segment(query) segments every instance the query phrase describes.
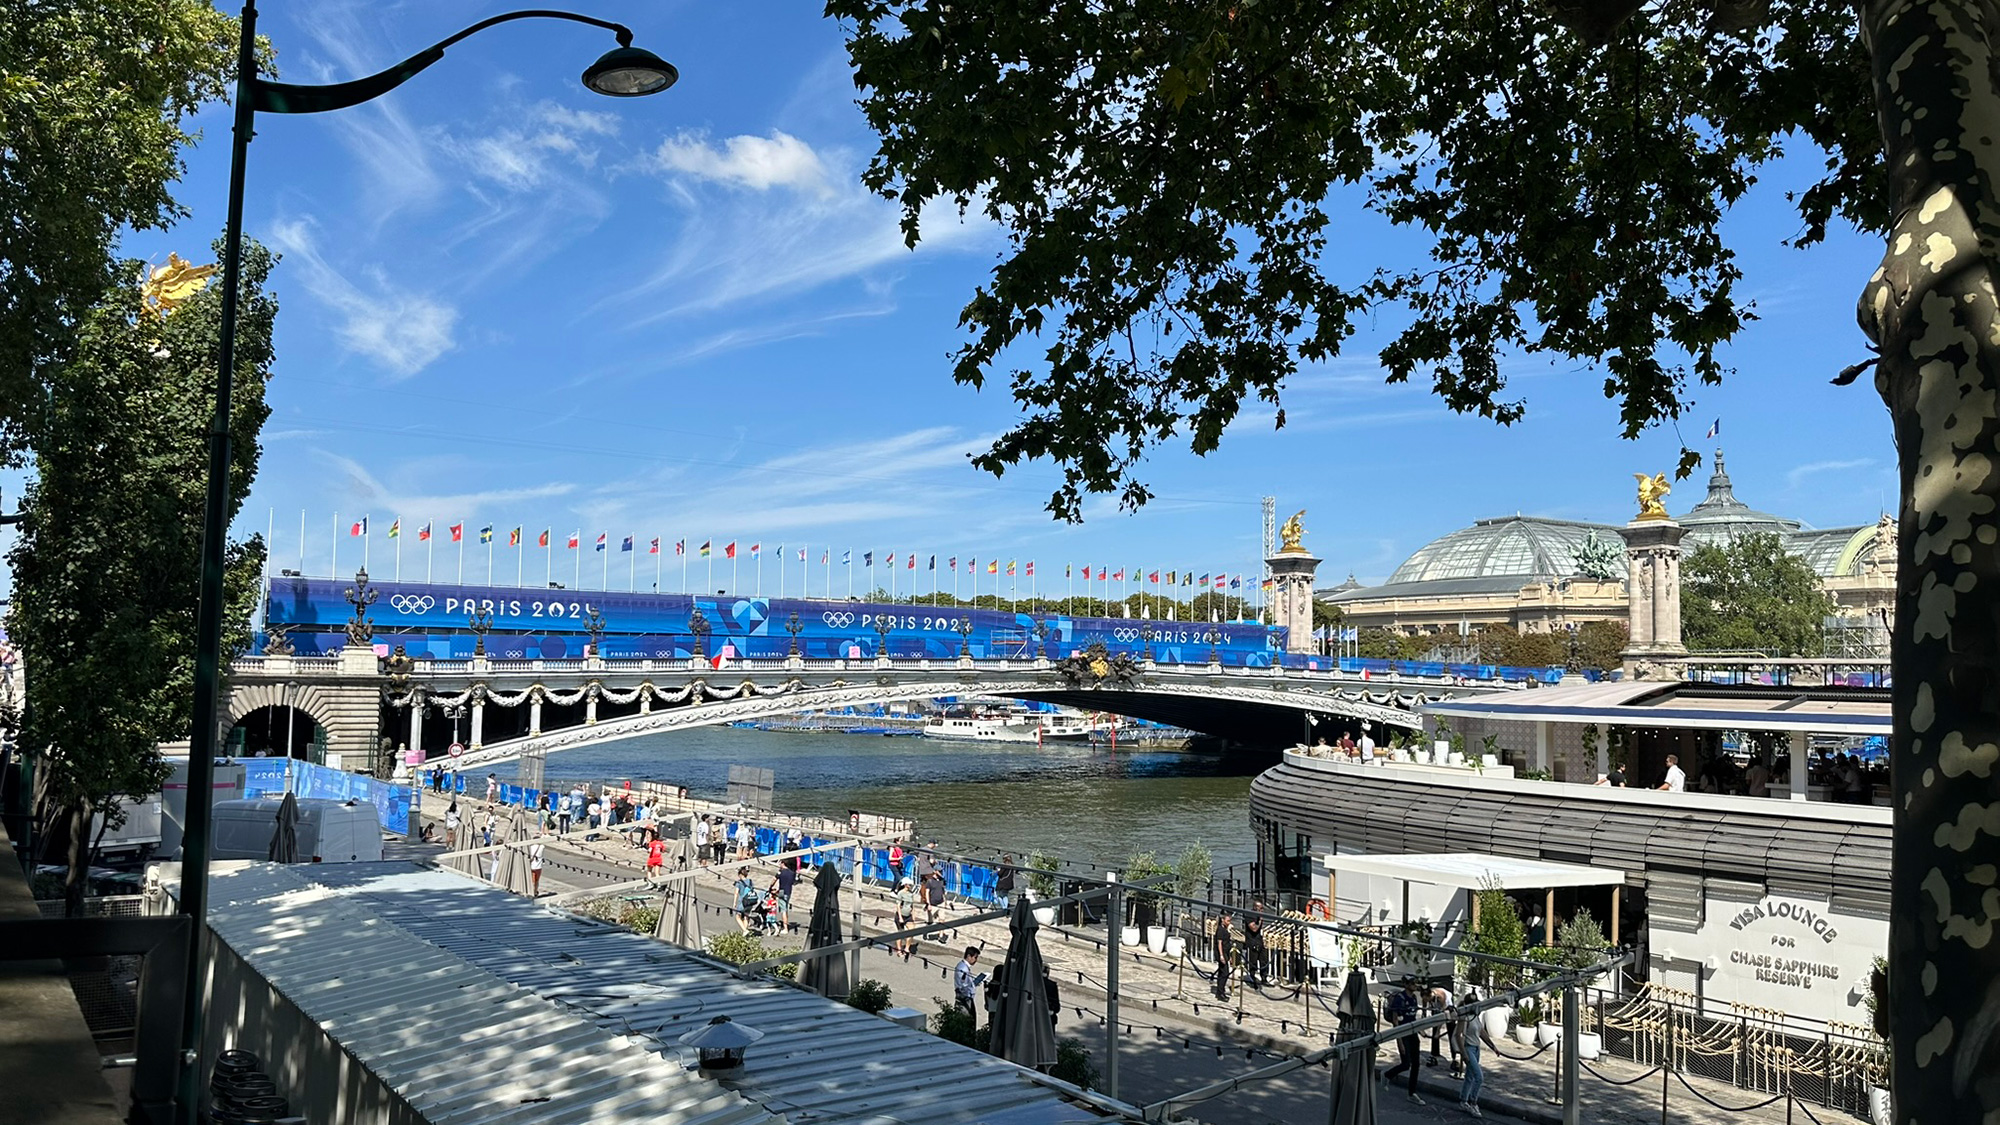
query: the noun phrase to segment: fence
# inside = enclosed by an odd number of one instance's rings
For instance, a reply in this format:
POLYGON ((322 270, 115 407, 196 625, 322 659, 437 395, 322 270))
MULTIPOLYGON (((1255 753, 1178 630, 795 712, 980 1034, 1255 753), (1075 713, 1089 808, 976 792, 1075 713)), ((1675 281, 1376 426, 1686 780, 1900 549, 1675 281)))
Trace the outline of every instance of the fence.
POLYGON ((245 792, 247 797, 279 796, 289 791, 304 799, 356 800, 374 804, 384 831, 404 835, 408 830, 411 791, 409 786, 392 784, 378 779, 290 758, 241 758, 235 760, 245 768, 245 792))

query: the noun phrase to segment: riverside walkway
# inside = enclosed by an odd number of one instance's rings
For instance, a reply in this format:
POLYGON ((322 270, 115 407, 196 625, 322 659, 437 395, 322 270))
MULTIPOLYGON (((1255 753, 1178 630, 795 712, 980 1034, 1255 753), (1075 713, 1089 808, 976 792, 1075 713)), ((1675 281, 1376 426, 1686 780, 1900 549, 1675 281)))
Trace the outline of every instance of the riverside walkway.
MULTIPOLYGON (((1127 946, 1120 951, 1120 1091, 1123 1100, 1144 1105, 1211 1082, 1228 1080, 1328 1045, 1333 996, 1286 987, 1237 993, 1227 1005, 1213 999, 1197 962, 1181 962, 1127 946)), ((1582 1081, 1581 1121, 1613 1125, 1644 1125, 1651 1122, 1763 1125, 1787 1121, 1785 1100, 1739 1113, 1719 1107, 1751 1106, 1767 1097, 1694 1077, 1687 1081, 1608 1057, 1592 1062, 1582 1081)), ((968 923, 923 942, 908 961, 879 946, 863 951, 861 975, 888 983, 896 1005, 932 1013, 951 996, 950 972, 967 944, 985 949, 982 967, 998 963, 1009 939, 1004 921, 968 923)), ((1040 946, 1061 991, 1060 1035, 1084 1038, 1101 1072, 1106 1055, 1106 961, 1101 927, 1045 926, 1040 946)), ((1235 1091, 1178 1109, 1184 1116, 1210 1122, 1284 1123, 1325 1119, 1330 1081, 1328 1070, 1311 1066, 1279 1077, 1249 1081, 1235 1091)), ((1490 1120, 1559 1123, 1553 1055, 1508 1041, 1486 1050, 1484 1107, 1490 1120)), ((587 841, 576 831, 568 837, 546 836, 543 898, 614 886, 641 878, 644 853, 615 836, 587 841)), ((1445 1070, 1425 1068, 1419 1087, 1427 1106, 1410 1105, 1399 1083, 1378 1096, 1379 1120, 1397 1125, 1465 1119, 1457 1104, 1458 1083, 1445 1070)), ((730 902, 738 861, 732 860, 694 876, 704 935, 738 932, 730 902)), ((892 903, 885 891, 843 884, 844 919, 860 914, 863 937, 891 932, 892 903)), ((797 931, 763 939, 774 951, 800 950, 814 895, 808 876, 800 877, 793 908, 797 931)), ((1853 1122, 1855 1117, 1797 1101, 1790 1122, 1853 1122)), ((747 860, 760 887, 777 871, 774 862, 747 860)), ((610 896, 641 906, 654 897, 633 887, 610 896)), ((943 919, 973 914, 972 907, 946 904, 943 919)))

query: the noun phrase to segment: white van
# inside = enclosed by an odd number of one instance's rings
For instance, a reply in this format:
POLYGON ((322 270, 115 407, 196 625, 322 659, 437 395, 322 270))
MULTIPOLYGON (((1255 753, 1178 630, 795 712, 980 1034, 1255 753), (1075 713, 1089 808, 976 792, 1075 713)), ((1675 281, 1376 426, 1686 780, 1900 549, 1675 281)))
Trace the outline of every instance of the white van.
MULTIPOLYGON (((346 862, 379 861, 383 858, 383 837, 376 808, 368 802, 304 799, 298 801, 297 849, 301 862, 346 862)), ((216 801, 213 812, 211 859, 236 859, 267 860, 282 798, 268 798, 216 801)))

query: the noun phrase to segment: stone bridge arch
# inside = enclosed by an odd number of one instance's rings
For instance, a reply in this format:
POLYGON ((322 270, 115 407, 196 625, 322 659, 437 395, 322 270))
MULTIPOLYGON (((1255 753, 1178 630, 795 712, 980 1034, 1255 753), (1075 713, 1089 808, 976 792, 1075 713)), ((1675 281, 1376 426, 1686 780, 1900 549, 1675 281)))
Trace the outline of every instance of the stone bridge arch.
POLYGON ((347 757, 349 766, 370 761, 381 729, 381 693, 378 681, 282 681, 274 679, 232 683, 220 736, 224 742, 245 717, 264 708, 282 708, 288 706, 305 715, 324 732, 327 752, 347 757))

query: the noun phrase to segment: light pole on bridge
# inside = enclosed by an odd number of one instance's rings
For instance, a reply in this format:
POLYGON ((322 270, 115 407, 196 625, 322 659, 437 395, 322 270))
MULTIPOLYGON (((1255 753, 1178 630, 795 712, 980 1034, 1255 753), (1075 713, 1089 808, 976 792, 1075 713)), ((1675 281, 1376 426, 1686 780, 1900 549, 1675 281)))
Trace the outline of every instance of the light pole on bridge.
MULTIPOLYGON (((351 107, 384 95, 440 60, 447 48, 484 29, 517 19, 544 18, 581 23, 612 31, 620 44, 586 69, 580 77, 587 88, 607 96, 630 97, 658 93, 675 84, 679 72, 652 53, 631 46, 632 32, 622 25, 578 14, 549 10, 513 11, 482 20, 377 74, 345 82, 314 86, 273 82, 259 77, 255 0, 246 0, 241 15, 231 158, 223 249, 216 394, 208 441, 209 463, 203 523, 190 758, 189 793, 210 793, 219 732, 217 709, 221 672, 231 446, 245 172, 256 113, 319 113, 351 107)), ((193 1125, 199 1114, 199 1078, 196 1066, 203 1041, 205 966, 203 958, 210 822, 208 801, 188 801, 179 910, 189 918, 190 950, 186 959, 183 1010, 176 1052, 180 1059, 172 1116, 185 1125, 193 1125)), ((163 1044, 147 1043, 141 1049, 158 1050, 163 1044)))

